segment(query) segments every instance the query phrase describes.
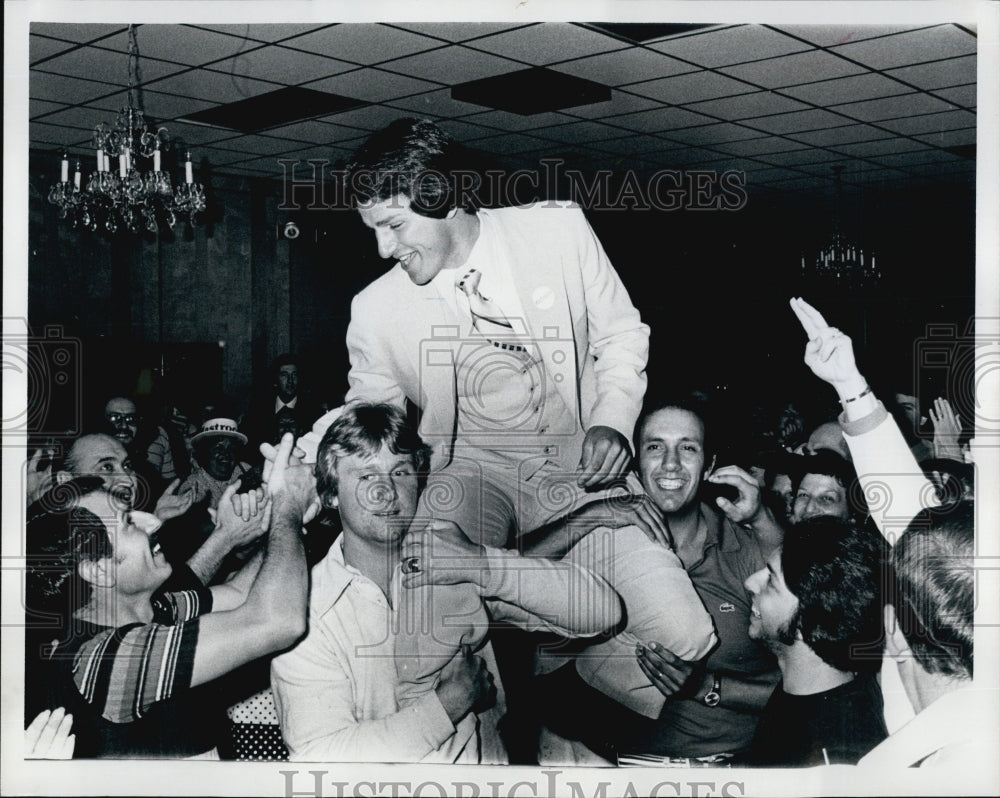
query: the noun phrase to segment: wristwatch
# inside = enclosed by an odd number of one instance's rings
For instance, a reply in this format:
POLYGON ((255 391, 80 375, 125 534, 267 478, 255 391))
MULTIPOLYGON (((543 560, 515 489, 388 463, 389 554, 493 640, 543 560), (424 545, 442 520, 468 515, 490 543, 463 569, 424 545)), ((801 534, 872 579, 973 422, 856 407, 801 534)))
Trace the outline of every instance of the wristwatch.
POLYGON ((715 707, 719 705, 721 698, 720 692, 721 686, 721 679, 717 674, 713 674, 713 684, 709 691, 704 695, 703 700, 706 706, 711 707, 715 707))

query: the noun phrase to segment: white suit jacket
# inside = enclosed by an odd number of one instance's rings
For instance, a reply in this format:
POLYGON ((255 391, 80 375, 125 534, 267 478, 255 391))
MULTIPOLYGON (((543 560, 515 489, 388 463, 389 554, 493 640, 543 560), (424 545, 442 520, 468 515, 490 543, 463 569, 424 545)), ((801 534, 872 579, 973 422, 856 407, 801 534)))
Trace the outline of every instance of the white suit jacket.
MULTIPOLYGON (((649 331, 580 208, 570 203, 547 202, 543 204, 478 211, 490 217, 498 231, 530 330, 545 362, 545 390, 557 390, 582 431, 598 424, 614 428, 631 441, 646 386, 649 331)), ((344 401, 388 402, 402 407, 406 397, 423 411, 419 434, 433 448, 432 469, 437 470, 450 462, 456 419, 455 351, 462 344, 460 320, 432 285, 416 286, 398 264, 354 297, 347 341, 350 359, 349 390, 344 401)), ((322 417, 300 443, 310 460, 322 435, 340 409, 322 417)), ((575 469, 579 449, 559 447, 568 461, 559 465, 575 469)))

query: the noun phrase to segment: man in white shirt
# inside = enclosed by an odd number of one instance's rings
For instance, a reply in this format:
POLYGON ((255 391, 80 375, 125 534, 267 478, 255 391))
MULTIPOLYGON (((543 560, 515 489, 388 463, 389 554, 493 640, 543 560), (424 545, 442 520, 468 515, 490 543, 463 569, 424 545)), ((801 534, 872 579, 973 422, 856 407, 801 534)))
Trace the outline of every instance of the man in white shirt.
POLYGON ((318 450, 317 490, 324 506, 338 508, 344 532, 312 573, 309 633, 296 647, 272 661, 272 685, 284 740, 293 761, 504 762, 506 758, 496 725, 503 712, 503 691, 486 634, 489 622, 482 604, 487 599, 491 613, 529 628, 550 630, 569 636, 596 634, 618 623, 621 607, 611 587, 578 565, 539 559, 519 568, 519 554, 474 544, 452 525, 441 525, 432 537, 423 531, 405 537, 416 510, 429 452, 399 410, 389 405, 349 405, 326 432, 318 450), (438 656, 438 639, 422 626, 413 626, 407 607, 443 615, 468 630, 460 645, 453 646, 432 690, 407 691, 406 667, 426 643, 438 656), (473 583, 477 592, 461 591, 460 600, 475 596, 475 606, 448 605, 450 585, 473 583), (433 582, 437 589, 431 602, 427 585, 433 582))

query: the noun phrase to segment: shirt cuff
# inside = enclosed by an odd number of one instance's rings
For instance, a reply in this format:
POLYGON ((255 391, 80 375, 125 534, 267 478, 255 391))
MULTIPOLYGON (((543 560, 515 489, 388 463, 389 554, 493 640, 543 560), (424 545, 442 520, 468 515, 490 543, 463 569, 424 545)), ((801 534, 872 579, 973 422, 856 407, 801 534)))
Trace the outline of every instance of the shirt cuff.
POLYGON ((851 421, 847 420, 846 411, 842 411, 838 419, 843 431, 846 435, 857 436, 870 432, 879 426, 888 417, 888 412, 883 404, 880 400, 875 409, 861 418, 851 421))
POLYGON ((429 745, 437 749, 456 732, 456 727, 451 721, 436 692, 432 690, 422 696, 409 707, 402 711, 407 712, 413 712, 419 720, 418 728, 429 745))

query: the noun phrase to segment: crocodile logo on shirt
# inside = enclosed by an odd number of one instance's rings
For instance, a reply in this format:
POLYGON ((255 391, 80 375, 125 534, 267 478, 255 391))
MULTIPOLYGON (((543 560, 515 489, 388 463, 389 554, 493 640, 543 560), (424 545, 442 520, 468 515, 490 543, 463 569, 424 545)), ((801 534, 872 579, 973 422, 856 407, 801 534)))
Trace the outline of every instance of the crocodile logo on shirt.
POLYGON ((723 613, 728 613, 735 612, 736 608, 734 604, 730 602, 723 602, 719 607, 719 611, 723 613))

